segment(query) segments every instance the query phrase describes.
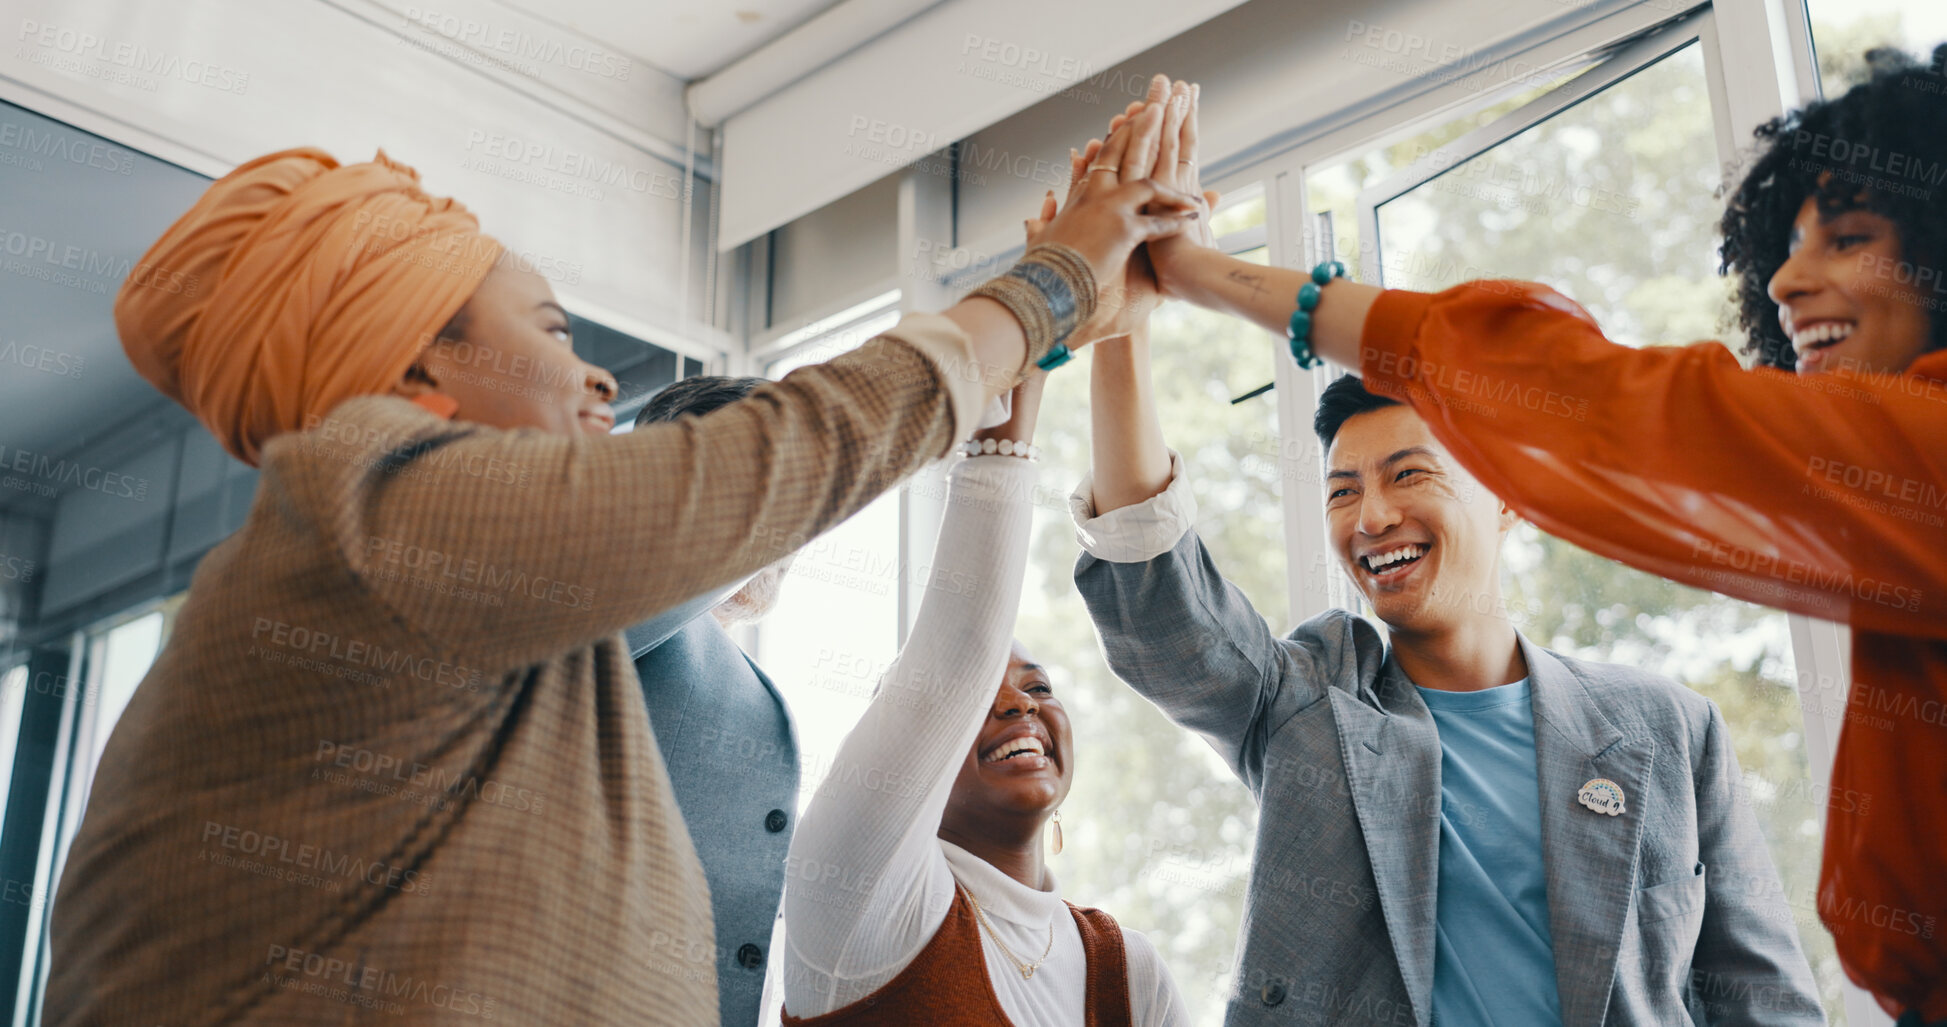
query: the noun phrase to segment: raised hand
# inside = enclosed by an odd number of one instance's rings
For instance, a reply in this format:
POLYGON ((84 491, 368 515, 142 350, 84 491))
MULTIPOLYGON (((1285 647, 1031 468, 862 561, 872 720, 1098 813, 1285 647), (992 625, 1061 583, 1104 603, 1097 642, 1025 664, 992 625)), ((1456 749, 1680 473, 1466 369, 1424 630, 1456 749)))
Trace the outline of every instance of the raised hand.
POLYGON ((1147 308, 1140 309, 1142 282, 1133 289, 1124 272, 1132 254, 1141 244, 1178 234, 1204 217, 1205 206, 1199 199, 1149 180, 1161 142, 1165 117, 1161 107, 1147 107, 1133 117, 1119 118, 1106 141, 1071 156, 1071 184, 1067 202, 1056 207, 1051 194, 1044 202, 1043 218, 1030 222, 1030 239, 1036 243, 1062 243, 1075 249, 1090 263, 1100 289, 1097 316, 1071 339, 1071 350, 1109 335, 1116 321, 1103 325, 1104 315, 1121 319, 1123 310, 1146 318, 1147 308))
POLYGON ((1199 197, 1205 205, 1202 215, 1191 228, 1173 238, 1157 240, 1147 247, 1147 254, 1155 267, 1159 286, 1164 294, 1181 298, 1184 258, 1191 250, 1214 247, 1215 241, 1208 214, 1216 206, 1219 196, 1215 191, 1203 191, 1200 185, 1198 105, 1200 86, 1180 81, 1169 87, 1163 131, 1152 178, 1184 194, 1199 197))
MULTIPOLYGON (((1090 320, 1075 330, 1070 345, 1077 349, 1076 340, 1085 345, 1129 336, 1140 328, 1162 300, 1145 251, 1138 249, 1133 251, 1120 280, 1099 282, 1100 292, 1096 309, 1090 320)), ((1102 142, 1091 139, 1081 152, 1071 150, 1071 194, 1086 174, 1089 166, 1100 154, 1102 142)), ((1057 213, 1056 201, 1051 190, 1044 199, 1040 216, 1027 222, 1028 241, 1031 246, 1057 213)))

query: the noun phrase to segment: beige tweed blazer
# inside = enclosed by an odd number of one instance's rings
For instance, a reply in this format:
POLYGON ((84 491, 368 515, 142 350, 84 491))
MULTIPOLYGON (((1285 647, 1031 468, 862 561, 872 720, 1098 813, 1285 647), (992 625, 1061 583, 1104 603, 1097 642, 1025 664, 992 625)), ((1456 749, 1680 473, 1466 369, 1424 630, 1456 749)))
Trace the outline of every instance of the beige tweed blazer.
POLYGON ((46 1024, 414 1024, 715 1025, 715 954, 707 886, 673 797, 620 631, 707 590, 735 583, 848 516, 967 434, 987 397, 964 334, 943 316, 918 315, 856 352, 794 374, 710 415, 597 439, 443 421, 396 397, 352 399, 314 428, 267 444, 256 500, 243 528, 204 558, 169 640, 108 742, 54 905, 46 1024))

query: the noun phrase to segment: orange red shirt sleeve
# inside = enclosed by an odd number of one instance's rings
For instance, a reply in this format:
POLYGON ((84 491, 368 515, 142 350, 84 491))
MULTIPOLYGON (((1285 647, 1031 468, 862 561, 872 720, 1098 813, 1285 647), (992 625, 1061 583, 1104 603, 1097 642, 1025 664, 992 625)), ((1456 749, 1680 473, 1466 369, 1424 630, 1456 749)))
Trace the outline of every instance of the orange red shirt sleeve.
POLYGON ((1464 466, 1536 526, 1594 552, 1672 579, 1746 600, 1892 634, 1947 639, 1947 353, 1930 353, 1903 375, 1793 375, 1774 369, 1745 370, 1721 343, 1634 349, 1608 341, 1585 310, 1543 285, 1482 280, 1433 294, 1391 290, 1375 302, 1363 331, 1360 363, 1369 390, 1409 403, 1464 466))

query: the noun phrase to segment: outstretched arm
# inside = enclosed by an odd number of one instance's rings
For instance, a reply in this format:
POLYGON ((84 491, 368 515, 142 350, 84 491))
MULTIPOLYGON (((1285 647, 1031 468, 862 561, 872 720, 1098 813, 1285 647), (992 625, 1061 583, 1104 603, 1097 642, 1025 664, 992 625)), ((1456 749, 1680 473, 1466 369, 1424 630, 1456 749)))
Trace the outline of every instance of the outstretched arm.
MULTIPOLYGON (((1488 488, 1543 530, 1611 559, 1697 587, 1870 630, 1947 639, 1947 486, 1947 385, 1939 357, 1930 376, 1796 376, 1769 369, 1746 370, 1719 344, 1633 349, 1610 342, 1581 307, 1542 285, 1506 280, 1473 282, 1433 295, 1334 281, 1324 288, 1309 334, 1315 354, 1361 373, 1368 390, 1411 404, 1445 446, 1488 488)), ((1183 238, 1149 247, 1164 292, 1283 333, 1306 273, 1247 264, 1183 238)))
MULTIPOLYGON (((1151 378, 1148 314, 1156 293, 1154 280, 1137 279, 1152 298, 1148 306, 1132 307, 1091 350, 1091 471, 1071 501, 1084 551, 1075 574, 1115 673, 1179 722, 1203 734, 1248 784, 1258 779, 1262 715, 1282 687, 1280 645, 1241 592, 1223 579, 1192 530, 1196 507, 1177 461, 1166 447, 1151 378)), ((1157 148, 1155 174, 1183 191, 1196 191, 1196 116, 1193 90, 1185 82, 1166 89, 1158 82, 1149 99, 1167 105, 1165 145, 1157 148)))
MULTIPOLYGON (((491 678, 605 636, 737 581, 803 546, 963 438, 988 402, 1034 368, 1023 329, 1001 303, 977 296, 938 315, 915 315, 855 352, 797 372, 705 417, 651 426, 628 435, 571 438, 439 421, 396 400, 369 398, 339 408, 360 412, 286 440, 264 469, 303 497, 299 514, 340 553, 344 566, 400 623, 424 638, 428 654, 465 654, 473 667, 491 678)), ((1081 254, 1097 281, 1118 281, 1131 249, 1148 239, 1182 230, 1200 211, 1153 181, 1099 173, 1077 183, 1067 207, 1051 217, 1035 242, 1061 244, 1081 254)), ((1101 148, 1105 160, 1153 147, 1161 112, 1123 125, 1101 148)))
MULTIPOLYGON (((970 457, 951 468, 945 517, 912 633, 856 728, 848 735, 793 838, 788 866, 786 1006, 794 1016, 820 1015, 862 999, 891 981, 931 940, 952 902, 953 879, 935 837, 955 778, 1003 676, 1025 568, 1034 464, 1015 456, 970 457)), ((1041 378, 1014 392, 1011 421, 974 436, 1027 443, 1033 436, 1041 378)))
POLYGON ((1612 559, 1698 587, 1871 630, 1947 639, 1947 487, 1947 385, 1919 377, 1797 376, 1766 368, 1746 371, 1720 343, 1634 349, 1608 341, 1582 308, 1544 286, 1510 280, 1469 283, 1434 295, 1391 290, 1372 309, 1362 340, 1366 387, 1412 404, 1446 446, 1483 484, 1544 530, 1612 559))

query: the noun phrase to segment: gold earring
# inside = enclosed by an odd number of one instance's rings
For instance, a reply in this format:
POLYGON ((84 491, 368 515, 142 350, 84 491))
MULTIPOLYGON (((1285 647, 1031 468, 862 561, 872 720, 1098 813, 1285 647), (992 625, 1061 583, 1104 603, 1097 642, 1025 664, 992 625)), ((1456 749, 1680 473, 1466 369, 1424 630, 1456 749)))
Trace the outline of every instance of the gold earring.
POLYGON ((1063 851, 1063 837, 1061 825, 1061 813, 1059 807, 1054 813, 1052 818, 1053 826, 1053 843, 1052 850, 1053 854, 1058 855, 1063 851))

